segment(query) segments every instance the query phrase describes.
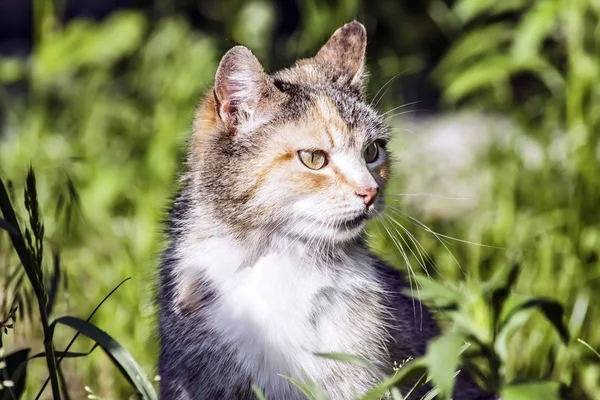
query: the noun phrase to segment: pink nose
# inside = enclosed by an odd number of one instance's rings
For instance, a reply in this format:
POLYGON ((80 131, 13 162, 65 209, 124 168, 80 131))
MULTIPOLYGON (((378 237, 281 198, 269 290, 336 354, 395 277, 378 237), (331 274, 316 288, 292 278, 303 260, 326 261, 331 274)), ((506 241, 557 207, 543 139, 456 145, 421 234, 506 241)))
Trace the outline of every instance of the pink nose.
POLYGON ((365 205, 368 206, 372 204, 376 197, 378 193, 378 187, 372 187, 370 188, 361 188, 355 193, 360 197, 362 197, 365 205))

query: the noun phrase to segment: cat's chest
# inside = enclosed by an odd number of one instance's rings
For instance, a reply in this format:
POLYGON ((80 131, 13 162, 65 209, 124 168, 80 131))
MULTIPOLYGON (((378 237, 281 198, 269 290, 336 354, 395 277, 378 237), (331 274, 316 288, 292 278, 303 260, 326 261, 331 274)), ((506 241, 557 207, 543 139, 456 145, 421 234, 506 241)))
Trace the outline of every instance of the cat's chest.
MULTIPOLYGON (((319 369, 327 368, 312 354, 318 352, 357 352, 368 346, 370 323, 373 333, 377 330, 375 325, 379 309, 376 284, 368 276, 335 271, 334 267, 303 260, 294 249, 286 252, 274 251, 266 253, 248 265, 245 253, 222 243, 215 243, 205 253, 213 264, 204 269, 205 276, 218 293, 207 314, 207 323, 226 340, 235 345, 239 359, 257 369, 295 375, 300 367, 312 375, 320 375, 319 369)), ((346 265, 349 270, 354 265, 346 265)))

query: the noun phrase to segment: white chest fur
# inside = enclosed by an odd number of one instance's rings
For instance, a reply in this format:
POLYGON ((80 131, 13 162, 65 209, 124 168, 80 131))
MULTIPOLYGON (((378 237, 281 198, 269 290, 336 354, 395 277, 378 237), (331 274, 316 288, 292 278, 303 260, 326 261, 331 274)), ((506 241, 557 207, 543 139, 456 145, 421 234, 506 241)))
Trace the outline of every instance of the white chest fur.
MULTIPOLYGON (((249 253, 226 238, 211 238, 186 249, 186 256, 182 258, 185 274, 201 271, 203 275, 217 291, 217 301, 209 306, 207 322, 214 331, 236 347, 238 360, 262 387, 269 388, 271 393, 280 393, 289 389, 287 382, 276 374, 283 374, 300 378, 301 371, 317 382, 324 382, 342 370, 339 364, 314 356, 314 352, 336 352, 374 354, 381 351, 383 339, 381 319, 382 311, 377 302, 364 304, 365 310, 356 310, 357 304, 352 302, 354 291, 377 293, 382 293, 366 260, 348 260, 342 267, 334 265, 317 265, 300 245, 269 251, 248 262, 249 253)), ((345 398, 342 392, 365 390, 366 382, 354 382, 354 388, 332 388, 329 392, 337 392, 339 398, 345 398)), ((354 375, 365 375, 364 381, 371 380, 364 372, 352 371, 354 375)))

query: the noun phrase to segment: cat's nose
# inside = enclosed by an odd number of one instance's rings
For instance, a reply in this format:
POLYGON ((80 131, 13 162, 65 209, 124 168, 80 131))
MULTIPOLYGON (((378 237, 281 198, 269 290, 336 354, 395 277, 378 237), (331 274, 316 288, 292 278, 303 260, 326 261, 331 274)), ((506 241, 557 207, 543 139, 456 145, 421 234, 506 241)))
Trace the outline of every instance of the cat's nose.
POLYGON ((367 206, 371 205, 374 201, 377 195, 379 190, 378 187, 370 187, 368 188, 361 188, 357 191, 355 192, 357 196, 362 197, 365 205, 367 206))

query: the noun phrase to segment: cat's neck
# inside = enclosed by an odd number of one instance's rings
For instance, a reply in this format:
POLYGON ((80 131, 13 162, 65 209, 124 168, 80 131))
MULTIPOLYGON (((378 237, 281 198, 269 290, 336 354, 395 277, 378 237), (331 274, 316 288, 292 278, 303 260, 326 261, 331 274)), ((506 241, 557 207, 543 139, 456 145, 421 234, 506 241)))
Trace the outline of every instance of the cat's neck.
POLYGON ((185 260, 195 269, 222 268, 225 264, 234 269, 239 269, 253 266, 262 258, 269 256, 277 256, 294 260, 295 264, 302 268, 312 268, 334 270, 340 267, 347 269, 349 265, 353 265, 353 260, 364 260, 370 257, 363 239, 359 237, 350 241, 334 243, 330 241, 316 239, 309 239, 280 234, 267 234, 263 232, 255 232, 241 240, 237 237, 219 232, 205 230, 196 232, 185 240, 187 244, 179 248, 180 259, 185 260))

